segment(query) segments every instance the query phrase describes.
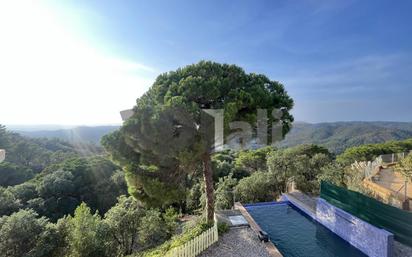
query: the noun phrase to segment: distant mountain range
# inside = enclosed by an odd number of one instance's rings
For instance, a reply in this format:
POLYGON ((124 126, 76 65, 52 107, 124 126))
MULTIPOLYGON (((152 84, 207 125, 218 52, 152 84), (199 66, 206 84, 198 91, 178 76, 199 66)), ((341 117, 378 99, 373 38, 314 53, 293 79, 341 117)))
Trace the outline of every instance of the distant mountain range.
MULTIPOLYGON (((292 130, 283 141, 278 144, 282 147, 288 147, 303 144, 308 144, 312 143, 324 146, 334 153, 342 153, 346 148, 363 144, 378 143, 394 140, 403 140, 408 138, 412 138, 412 123, 400 122, 345 122, 323 123, 312 124, 308 123, 296 122, 292 130)), ((103 126, 87 127, 86 126, 53 130, 22 130, 9 128, 23 135, 31 137, 38 137, 57 138, 72 142, 91 142, 99 145, 101 137, 119 128, 119 126, 103 126)))
POLYGON ((343 152, 346 148, 366 144, 382 143, 383 142, 395 140, 402 140, 412 138, 412 123, 400 122, 337 122, 333 123, 319 123, 315 124, 305 123, 295 123, 292 130, 280 144, 280 146, 287 147, 303 144, 307 144, 311 143, 321 145, 327 148, 331 151, 337 154, 343 152))
POLYGON ((32 129, 28 130, 13 130, 13 131, 25 136, 37 138, 45 137, 48 138, 58 138, 72 143, 85 142, 97 144, 100 144, 100 139, 105 135, 119 128, 119 126, 93 126, 95 127, 79 126, 81 127, 67 128, 69 129, 47 130, 36 130, 38 131, 32 129))

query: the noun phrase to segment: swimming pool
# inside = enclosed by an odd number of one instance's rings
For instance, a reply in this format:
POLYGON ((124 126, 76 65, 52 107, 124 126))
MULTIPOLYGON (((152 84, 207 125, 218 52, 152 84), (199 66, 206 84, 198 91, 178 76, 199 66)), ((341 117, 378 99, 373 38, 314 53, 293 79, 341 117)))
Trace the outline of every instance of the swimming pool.
POLYGON ((366 257, 366 255, 332 232, 305 214, 289 203, 281 203, 261 205, 245 205, 246 209, 260 227, 269 234, 271 240, 277 247, 284 257, 366 257))

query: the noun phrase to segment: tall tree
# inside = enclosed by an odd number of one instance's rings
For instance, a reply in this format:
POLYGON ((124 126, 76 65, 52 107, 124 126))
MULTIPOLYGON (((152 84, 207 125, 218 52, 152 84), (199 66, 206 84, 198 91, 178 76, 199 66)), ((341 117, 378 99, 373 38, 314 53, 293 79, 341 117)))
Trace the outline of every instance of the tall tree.
POLYGON ((68 234, 69 250, 69 256, 78 257, 87 256, 92 257, 96 257, 105 256, 105 238, 107 230, 101 218, 97 213, 93 214, 90 208, 84 203, 78 206, 75 212, 73 217, 70 216, 67 218, 69 223, 70 229, 68 234))
MULTIPOLYGON (((282 84, 272 81, 263 75, 253 74, 247 74, 239 66, 202 61, 202 62, 160 75, 150 89, 141 98, 137 99, 137 104, 134 108, 134 114, 129 120, 125 122, 120 131, 103 139, 103 144, 114 158, 126 163, 128 180, 130 187, 130 177, 145 173, 149 176, 158 172, 160 177, 168 177, 162 181, 169 181, 170 178, 179 179, 186 170, 188 164, 201 163, 205 185, 207 204, 207 217, 209 221, 213 221, 214 207, 214 199, 213 176, 211 158, 214 148, 214 123, 213 118, 205 114, 201 109, 224 109, 224 128, 225 135, 231 132, 229 124, 234 121, 245 121, 252 125, 257 123, 257 109, 266 109, 269 114, 275 109, 282 109, 281 117, 276 118, 282 120, 282 136, 290 130, 293 119, 289 112, 293 106, 293 101, 287 94, 282 84), (147 165, 155 165, 157 170, 147 171, 147 165)), ((267 122, 275 121, 276 117, 269 115, 267 122)))
POLYGON ((407 156, 399 162, 396 166, 396 170, 398 171, 404 176, 405 180, 404 188, 405 202, 405 208, 407 209, 411 208, 409 207, 408 194, 408 185, 410 182, 412 178, 412 154, 410 154, 407 156))
POLYGON ((404 176, 406 180, 410 180, 412 177, 412 154, 409 154, 396 165, 396 169, 404 176))
POLYGON ((105 221, 109 228, 109 233, 115 246, 114 246, 118 254, 124 256, 132 254, 135 246, 138 241, 138 234, 141 223, 140 221, 144 215, 144 211, 137 206, 137 201, 131 197, 121 196, 118 203, 105 214, 105 221))
POLYGON ((54 239, 57 237, 57 232, 45 217, 38 218, 38 214, 31 210, 21 210, 9 216, 4 216, 0 218, 0 256, 16 257, 25 256, 36 256, 40 257, 55 256, 53 253, 57 245, 54 239))

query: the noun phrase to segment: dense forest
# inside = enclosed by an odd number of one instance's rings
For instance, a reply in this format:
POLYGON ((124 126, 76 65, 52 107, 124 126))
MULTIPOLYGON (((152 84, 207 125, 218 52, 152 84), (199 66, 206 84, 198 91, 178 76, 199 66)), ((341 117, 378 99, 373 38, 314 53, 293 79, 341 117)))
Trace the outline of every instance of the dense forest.
MULTIPOLYGON (((345 122, 323 123, 311 123, 295 122, 290 132, 287 134, 285 139, 280 142, 278 146, 286 148, 303 144, 315 144, 323 146, 333 153, 338 154, 342 153, 346 148, 368 144, 373 144, 396 140, 404 140, 412 137, 412 123, 402 122, 345 122)), ((69 129, 49 130, 41 130, 37 127, 30 130, 20 130, 17 128, 13 129, 20 134, 34 138, 48 137, 46 138, 58 138, 72 143, 85 142, 91 142, 97 145, 100 145, 100 139, 105 135, 119 128, 119 126, 99 126, 95 127, 78 127, 69 129)))
POLYGON ((29 127, 30 126, 23 127, 13 126, 12 130, 22 135, 27 136, 33 138, 48 138, 55 139, 57 138, 74 144, 79 143, 85 143, 85 142, 98 145, 100 144, 100 141, 103 136, 119 128, 119 126, 81 126, 72 128, 52 129, 52 128, 45 130, 44 128, 35 126, 29 127))
MULTIPOLYGON (((137 100, 133 115, 116 130, 110 130, 101 140, 101 146, 86 140, 68 138, 69 142, 56 138, 30 138, 8 130, 0 125, 0 148, 6 150, 6 159, 0 165, 0 257, 61 257, 117 257, 121 256, 152 257, 163 257, 171 248, 184 244, 214 224, 214 209, 230 209, 236 200, 245 203, 277 200, 292 184, 304 193, 315 195, 319 193, 320 181, 325 180, 337 185, 363 192, 361 183, 364 178, 364 173, 350 167, 355 160, 372 160, 380 154, 412 150, 412 140, 387 142, 374 145, 364 145, 332 151, 321 145, 303 143, 292 147, 269 146, 255 150, 236 149, 217 151, 214 144, 214 125, 210 115, 205 115, 204 108, 224 109, 223 128, 230 128, 235 120, 250 124, 281 122, 281 137, 290 132, 294 118, 290 113, 294 104, 281 83, 272 80, 261 74, 247 73, 238 66, 203 61, 171 72, 159 75, 150 89, 137 100), (268 113, 263 120, 258 117, 262 110, 268 113)), ((224 233, 228 228, 223 224, 218 224, 219 232, 224 233)), ((276 135, 264 132, 270 141, 276 135)), ((225 136, 230 135, 231 129, 224 129, 225 136)))
MULTIPOLYGON (((160 196, 165 193, 153 183, 140 181, 153 198, 137 198, 129 196, 123 170, 111 161, 103 150, 91 145, 84 144, 80 148, 58 139, 32 139, 7 131, 3 125, 0 130, 0 147, 7 150, 7 160, 0 164, 0 256, 128 256, 162 256, 172 247, 183 243, 204 230, 209 226, 201 219, 205 205, 204 183, 201 174, 201 167, 196 167, 179 182, 179 194, 167 194, 167 198, 160 196), (179 223, 179 217, 189 214, 199 217, 187 223, 179 223)), ((215 208, 220 209, 232 208, 234 201, 248 202, 269 201, 278 198, 292 179, 301 191, 311 194, 317 194, 320 180, 326 180, 354 190, 362 190, 359 183, 364 177, 347 166, 355 160, 369 160, 381 154, 412 149, 412 140, 372 145, 366 145, 347 149, 343 154, 336 156, 323 147, 315 145, 302 145, 285 149, 279 149, 272 147, 237 152, 227 151, 213 155, 213 182, 215 190, 215 208)), ((129 182, 129 191, 137 190, 129 182)))
POLYGON ((373 144, 382 143, 395 140, 404 140, 412 137, 412 123, 400 122, 336 122, 334 123, 319 123, 315 124, 305 123, 295 123, 292 130, 280 144, 281 147, 289 147, 301 144, 317 144, 325 147, 335 154, 341 154, 346 148, 368 144, 373 144))

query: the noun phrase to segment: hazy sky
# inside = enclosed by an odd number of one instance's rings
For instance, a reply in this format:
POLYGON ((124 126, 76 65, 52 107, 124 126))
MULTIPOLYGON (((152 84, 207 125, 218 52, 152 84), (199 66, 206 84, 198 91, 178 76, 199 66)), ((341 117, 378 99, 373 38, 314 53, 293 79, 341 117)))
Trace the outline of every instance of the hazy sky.
POLYGON ((7 1, 0 1, 0 124, 81 124, 86 125, 120 123, 119 111, 133 107, 136 99, 149 88, 158 74, 204 59, 236 64, 244 68, 248 72, 264 73, 272 79, 283 83, 296 104, 293 112, 296 120, 312 122, 349 120, 381 120, 412 121, 412 20, 411 15, 412 1, 345 0, 261 1, 103 1, 78 0, 62 1, 7 1))

